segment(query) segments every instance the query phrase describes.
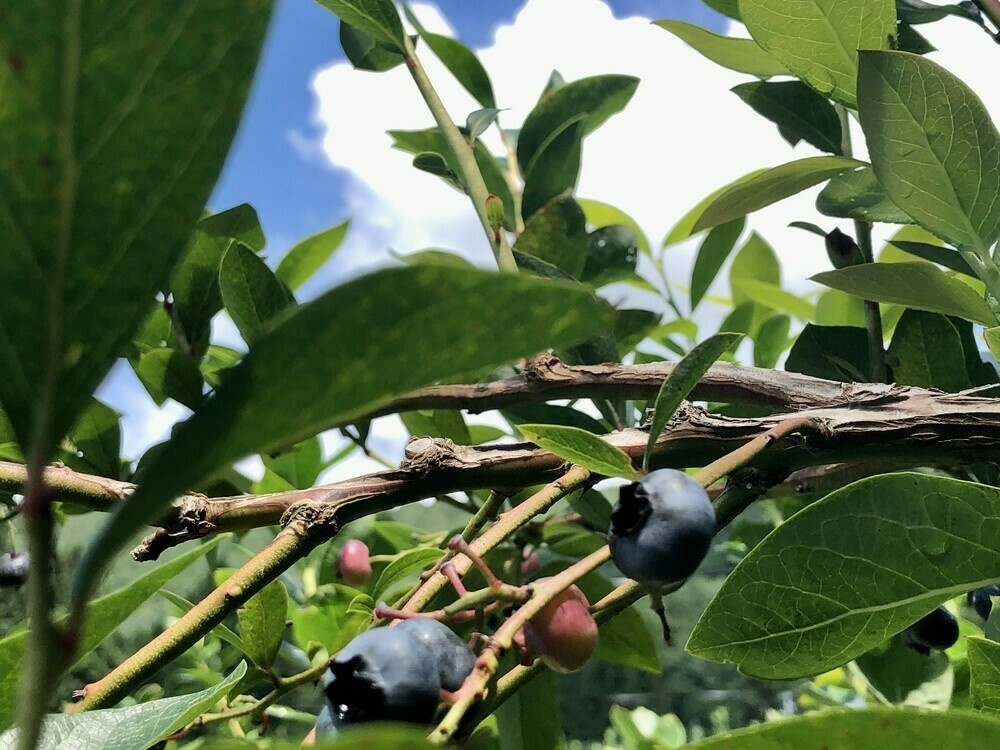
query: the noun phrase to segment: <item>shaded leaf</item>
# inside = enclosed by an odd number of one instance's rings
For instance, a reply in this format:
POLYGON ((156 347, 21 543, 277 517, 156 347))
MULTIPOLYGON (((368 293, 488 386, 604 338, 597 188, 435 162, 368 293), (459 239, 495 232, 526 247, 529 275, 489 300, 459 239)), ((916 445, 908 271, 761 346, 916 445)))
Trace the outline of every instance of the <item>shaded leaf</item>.
POLYGON ((819 212, 827 216, 855 219, 863 221, 905 224, 911 223, 912 219, 891 200, 877 179, 873 170, 866 166, 859 170, 844 173, 833 177, 817 196, 816 207, 819 212))
POLYGON ((586 237, 586 260, 581 276, 581 280, 598 287, 617 281, 625 281, 634 277, 638 259, 638 237, 630 227, 623 225, 612 225, 596 229, 586 237))
POLYGON ((291 312, 255 342, 255 349, 228 373, 223 383, 191 419, 183 423, 143 471, 136 493, 120 505, 94 539, 78 569, 76 601, 81 604, 103 564, 131 532, 158 514, 170 500, 240 457, 292 444, 333 426, 353 423, 374 407, 415 388, 533 354, 549 346, 571 345, 609 328, 611 321, 610 309, 581 287, 509 275, 434 266, 386 269, 352 281, 291 312))
POLYGON ((238 243, 226 251, 219 269, 219 287, 225 307, 244 340, 250 345, 264 332, 266 323, 287 307, 294 304, 294 297, 278 279, 262 259, 245 245, 238 243))
POLYGON ((406 57, 400 52, 397 44, 391 44, 380 37, 374 36, 341 20, 339 32, 339 37, 341 45, 347 58, 356 69, 373 72, 386 72, 404 63, 406 57))
POLYGON ((555 750, 559 748, 563 733, 561 727, 561 713, 554 675, 550 670, 543 670, 498 707, 495 713, 503 750, 555 750))
POLYGON ((896 636, 887 644, 857 658, 855 663, 871 686, 887 701, 896 704, 942 711, 948 709, 951 700, 955 676, 948 655, 939 651, 932 651, 928 654, 920 654, 907 645, 904 637, 896 636))
POLYGON ((639 83, 639 79, 632 76, 616 75, 599 75, 570 82, 546 93, 526 118, 517 140, 517 158, 524 174, 528 174, 543 145, 570 124, 582 117, 583 125, 580 138, 594 131, 611 116, 625 107, 639 83))
POLYGON ((642 252, 649 253, 650 249, 649 241, 636 221, 623 211, 609 204, 599 201, 588 199, 577 198, 577 202, 583 210, 587 221, 595 230, 618 224, 628 227, 635 235, 637 245, 642 252))
POLYGON ((842 154, 842 128, 837 112, 829 100, 801 81, 764 82, 758 81, 738 85, 731 90, 759 114, 776 124, 782 136, 790 145, 794 146, 803 139, 820 150, 836 155, 842 154))
POLYGON ((897 384, 939 389, 948 392, 956 392, 972 387, 973 383, 966 369, 962 344, 956 326, 944 315, 907 309, 897 323, 888 352, 890 357, 894 380, 897 384))
POLYGON ((567 197, 553 200, 535 212, 527 219, 524 229, 514 246, 516 250, 529 254, 563 270, 572 277, 579 278, 587 260, 587 238, 584 213, 575 200, 567 197))
POLYGON ((821 273, 811 277, 814 281, 868 300, 898 304, 915 309, 952 315, 986 325, 994 324, 996 320, 986 302, 968 285, 950 277, 932 264, 923 262, 867 264, 821 273))
POLYGON ((734 247, 745 226, 745 217, 741 217, 713 228, 706 236, 698 250, 692 271, 690 290, 691 309, 694 310, 703 298, 734 247))
POLYGON ((25 452, 47 459, 87 404, 93 392, 148 313, 155 292, 162 289, 219 174, 240 115, 272 6, 263 1, 189 5, 147 4, 142 12, 124 13, 116 2, 85 9, 53 2, 5 4, 0 40, 6 59, 0 79, 0 277, 0 400, 25 452), (192 76, 192 59, 200 60, 198 74, 192 76))
POLYGON ((796 340, 790 351, 785 364, 786 370, 831 380, 846 382, 865 382, 870 369, 866 329, 850 326, 822 326, 807 324, 796 340))
POLYGON ((141 354, 133 366, 136 375, 156 404, 161 407, 168 397, 194 410, 202 400, 203 390, 203 378, 196 359, 186 353, 170 348, 156 348, 141 354))
POLYGON ((404 42, 404 34, 401 21, 392 0, 317 0, 319 4, 331 11, 344 22, 371 36, 402 51, 404 42))
POLYGON ((586 118, 583 114, 576 119, 570 121, 554 133, 539 146, 525 172, 522 199, 522 214, 525 220, 551 200, 574 189, 579 175, 581 163, 582 140, 585 130, 586 118))
POLYGON ((957 250, 927 243, 899 240, 890 240, 891 244, 907 253, 946 267, 970 277, 975 278, 975 273, 969 264, 957 250))

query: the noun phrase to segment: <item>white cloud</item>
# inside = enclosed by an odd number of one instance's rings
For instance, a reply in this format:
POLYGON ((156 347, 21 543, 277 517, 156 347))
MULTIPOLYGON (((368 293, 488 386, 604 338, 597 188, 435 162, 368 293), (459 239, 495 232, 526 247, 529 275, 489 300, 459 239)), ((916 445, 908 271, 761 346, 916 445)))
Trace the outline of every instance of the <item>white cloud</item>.
MULTIPOLYGON (((815 154, 806 144, 791 150, 775 130, 727 90, 748 78, 720 68, 665 31, 640 18, 617 20, 601 0, 529 0, 511 24, 498 28, 493 45, 477 50, 492 78, 505 127, 519 127, 554 68, 568 80, 603 73, 626 73, 642 79, 631 103, 586 139, 578 195, 613 203, 634 216, 656 244, 681 215, 712 190, 752 170, 815 154)), ((386 130, 431 128, 433 121, 404 67, 382 74, 359 72, 342 62, 319 72, 312 83, 319 103, 314 119, 324 134, 320 145, 325 159, 348 173, 346 197, 353 226, 344 246, 327 269, 323 286, 330 287, 370 267, 390 263, 389 249, 405 253, 432 246, 460 251, 481 265, 492 265, 489 249, 467 198, 411 166, 411 156, 393 149, 386 130)), ((750 216, 749 226, 769 240, 782 258, 786 285, 800 292, 817 288, 804 279, 828 266, 818 239, 785 225, 794 218, 808 219, 830 228, 837 222, 815 215, 813 190, 750 216)), ((991 67, 981 62, 996 49, 982 31, 967 22, 953 19, 920 28, 943 51, 931 56, 967 81, 984 99, 992 112, 1000 111, 1000 92, 991 67)), ((126 444, 133 454, 166 434, 180 407, 152 411, 131 399, 117 407, 142 414, 126 423, 126 444)), ((478 106, 423 44, 420 57, 456 122, 478 106)), ((670 250, 670 274, 677 284, 687 283, 693 254, 692 242, 670 250)), ((379 449, 397 460, 405 435, 387 420, 378 421, 379 449)), ((418 4, 414 9, 427 27, 440 33, 454 33, 434 5, 418 4)), ((343 464, 334 474, 375 469, 367 458, 343 464)), ((215 329, 229 341, 238 340, 230 322, 218 320, 215 329)), ((131 373, 120 373, 102 392, 135 390, 116 387, 131 373)), ((296 143, 311 158, 316 154, 310 144, 296 143)), ((721 315, 720 309, 706 311, 706 316, 721 315)), ((724 283, 712 291, 725 294, 724 283)), ((312 131, 304 126, 293 133, 312 131)))

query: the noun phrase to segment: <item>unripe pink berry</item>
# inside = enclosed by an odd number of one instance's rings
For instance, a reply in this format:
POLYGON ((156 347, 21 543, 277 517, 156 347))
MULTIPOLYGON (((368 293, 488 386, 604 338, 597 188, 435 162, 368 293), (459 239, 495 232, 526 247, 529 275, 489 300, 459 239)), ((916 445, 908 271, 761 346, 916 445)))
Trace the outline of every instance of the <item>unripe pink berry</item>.
MULTIPOLYGON (((515 643, 522 647, 522 663, 538 657, 553 670, 566 673, 578 670, 588 661, 595 651, 598 640, 598 626, 590 612, 588 599, 576 585, 571 585, 536 614, 515 637, 515 643)), ((548 579, 539 579, 540 583, 548 579)))
POLYGON ((521 579, 529 579, 536 573, 537 573, 540 567, 540 561, 538 555, 534 552, 530 552, 522 558, 520 566, 521 579))
POLYGON ((341 548, 337 564, 337 573, 339 577, 351 586, 364 586, 372 576, 372 569, 369 557, 369 549, 362 541, 355 539, 350 539, 341 548))

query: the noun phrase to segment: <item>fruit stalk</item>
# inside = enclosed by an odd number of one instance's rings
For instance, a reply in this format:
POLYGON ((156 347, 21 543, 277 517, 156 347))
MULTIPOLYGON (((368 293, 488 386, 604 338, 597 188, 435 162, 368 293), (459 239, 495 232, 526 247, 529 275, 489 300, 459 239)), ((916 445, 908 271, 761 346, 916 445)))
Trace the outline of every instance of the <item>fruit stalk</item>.
POLYGON ((512 646, 516 633, 551 601, 585 575, 599 567, 610 559, 610 549, 604 546, 546 581, 533 587, 532 597, 505 621, 489 640, 478 657, 472 672, 456 693, 453 705, 429 737, 433 744, 444 745, 455 736, 464 717, 475 703, 485 697, 488 685, 493 679, 499 667, 500 659, 512 646))

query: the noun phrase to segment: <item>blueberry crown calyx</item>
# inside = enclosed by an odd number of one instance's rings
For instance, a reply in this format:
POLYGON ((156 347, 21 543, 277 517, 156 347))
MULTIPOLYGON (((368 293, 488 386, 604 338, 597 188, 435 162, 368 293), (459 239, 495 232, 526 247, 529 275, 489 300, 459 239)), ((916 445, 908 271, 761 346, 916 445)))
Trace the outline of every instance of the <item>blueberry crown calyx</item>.
POLYGON ((647 490, 641 483, 636 482, 621 487, 619 493, 619 501, 611 515, 611 533, 621 536, 626 536, 640 530, 646 523, 652 511, 647 490))

